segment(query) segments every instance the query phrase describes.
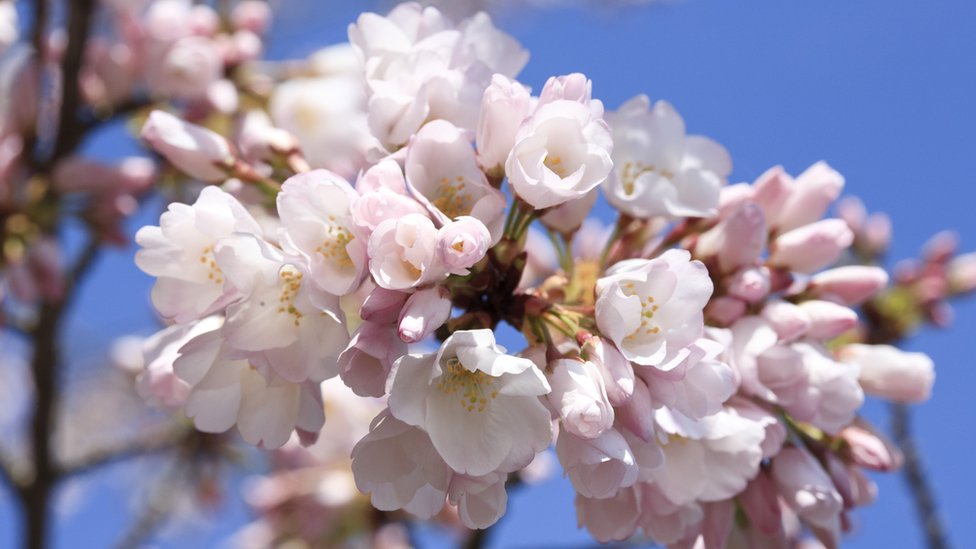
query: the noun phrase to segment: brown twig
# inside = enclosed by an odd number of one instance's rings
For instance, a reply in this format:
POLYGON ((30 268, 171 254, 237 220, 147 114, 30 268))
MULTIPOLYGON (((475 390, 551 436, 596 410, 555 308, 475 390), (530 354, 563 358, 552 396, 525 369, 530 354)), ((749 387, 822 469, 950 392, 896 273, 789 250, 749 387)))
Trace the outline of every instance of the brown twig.
POLYGON ((123 461, 167 451, 175 448, 186 439, 188 433, 186 429, 173 427, 162 431, 155 436, 126 441, 119 445, 100 449, 93 452, 74 462, 62 465, 59 469, 59 477, 82 475, 95 469, 123 461))
POLYGON ((891 430, 894 440, 904 455, 903 475, 915 505, 917 515, 923 529, 927 546, 931 549, 948 549, 950 545, 947 534, 938 513, 935 496, 925 472, 921 457, 911 432, 910 408, 906 404, 893 403, 890 408, 891 430))

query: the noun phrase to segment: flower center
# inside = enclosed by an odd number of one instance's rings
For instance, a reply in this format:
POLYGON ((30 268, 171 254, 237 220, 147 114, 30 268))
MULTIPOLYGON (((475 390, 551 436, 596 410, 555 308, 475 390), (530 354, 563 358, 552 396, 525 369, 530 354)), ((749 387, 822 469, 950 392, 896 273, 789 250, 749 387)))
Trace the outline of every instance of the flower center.
POLYGON ((563 163, 560 155, 552 156, 547 155, 543 162, 544 166, 561 178, 565 178, 567 173, 566 167, 563 163))
POLYGON ((637 161, 632 162, 628 161, 623 166, 620 173, 620 178, 623 184, 624 190, 627 195, 633 195, 635 188, 635 182, 638 177, 644 173, 652 173, 657 172, 663 177, 667 179, 673 179, 674 174, 667 170, 658 170, 656 166, 652 164, 645 165, 643 162, 637 161))
POLYGON ((220 269, 215 260, 214 254, 212 246, 207 246, 201 251, 201 255, 199 257, 199 262, 208 270, 207 278, 215 284, 222 284, 224 280, 220 269))
POLYGON ((436 388, 446 394, 457 396, 459 404, 469 412, 475 411, 482 412, 486 410, 488 403, 498 395, 498 390, 493 388, 494 379, 482 371, 471 371, 465 368, 455 356, 447 360, 445 370, 439 379, 436 388))
POLYGON ((299 326, 301 318, 304 316, 294 305, 294 300, 301 286, 303 274, 294 267, 290 265, 285 265, 279 272, 279 278, 281 282, 281 290, 278 301, 279 305, 277 311, 280 314, 287 314, 293 317, 294 326, 299 326))
POLYGON ((314 250, 319 253, 327 260, 335 262, 340 268, 348 268, 354 266, 347 250, 347 245, 355 238, 345 226, 336 223, 336 216, 332 215, 328 216, 329 223, 326 229, 326 237, 323 243, 314 250))
MULTIPOLYGON (((661 328, 652 321, 659 308, 656 304, 653 296, 638 296, 641 306, 641 320, 640 324, 636 330, 625 338, 628 340, 636 338, 642 335, 646 336, 660 333, 661 328)), ((635 286, 633 282, 627 282, 622 285, 624 292, 628 297, 635 295, 635 286)))
POLYGON ((461 216, 470 214, 473 207, 473 199, 470 193, 465 191, 466 185, 465 179, 461 176, 457 176, 454 180, 445 177, 440 180, 431 203, 440 211, 450 218, 454 218, 461 216))

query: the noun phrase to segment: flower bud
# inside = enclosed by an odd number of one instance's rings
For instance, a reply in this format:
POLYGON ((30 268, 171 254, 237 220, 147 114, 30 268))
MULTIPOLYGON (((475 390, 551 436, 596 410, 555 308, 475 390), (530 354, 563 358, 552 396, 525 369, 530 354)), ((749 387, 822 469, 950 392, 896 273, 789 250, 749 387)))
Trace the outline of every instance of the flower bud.
POLYGON ((947 275, 950 291, 955 294, 967 293, 976 291, 976 252, 956 256, 949 262, 947 275))
POLYGON ((768 536, 775 536, 782 532, 783 527, 781 510, 775 482, 767 471, 760 470, 756 477, 751 480, 737 499, 749 520, 750 524, 762 533, 768 536))
POLYGON ((531 106, 531 98, 529 92, 523 85, 500 74, 495 74, 490 85, 483 94, 477 130, 477 148, 479 165, 488 173, 501 170, 515 142, 515 135, 522 122, 529 114, 531 106))
POLYGON ((400 313, 398 323, 398 334, 401 340, 407 343, 414 343, 426 337, 442 325, 450 317, 451 309, 450 293, 446 288, 435 286, 415 292, 407 299, 400 313))
POLYGON ((487 227, 479 219, 469 216, 462 216, 438 229, 437 240, 438 251, 443 265, 450 273, 458 275, 467 275, 470 268, 480 261, 485 255, 491 242, 491 236, 487 227))
POLYGON ((540 217, 540 222, 548 228, 564 234, 569 234, 577 230, 590 213, 598 197, 598 190, 594 189, 580 198, 568 201, 552 208, 540 217))
POLYGON ((593 363, 601 372, 609 401, 613 406, 620 406, 626 403, 632 396, 635 386, 634 370, 631 364, 612 343, 599 337, 594 336, 587 339, 582 345, 582 350, 588 361, 593 363))
POLYGON ((794 229, 781 235, 774 241, 768 263, 772 265, 804 273, 812 273, 835 262, 841 254, 853 241, 853 233, 841 219, 827 219, 794 229))
POLYGON ((844 347, 837 352, 842 361, 860 366, 859 381, 865 392, 892 401, 906 403, 921 402, 929 398, 935 375, 932 361, 926 354, 914 352, 906 352, 889 345, 874 345, 852 344, 844 347))
POLYGON ((756 303, 765 298, 768 294, 770 290, 770 283, 768 273, 768 269, 760 268, 748 268, 737 271, 728 281, 728 291, 730 295, 737 297, 749 303, 756 303))
POLYGON ((559 359, 552 364, 552 372, 548 377, 552 390, 547 397, 554 410, 560 415, 563 430, 578 436, 589 439, 595 438, 612 426, 614 418, 614 411, 607 398, 606 392, 601 374, 594 364, 576 359, 559 359))
POLYGON ((408 352, 407 347, 398 337, 394 337, 392 326, 367 321, 362 323, 358 330, 354 333, 348 345, 338 356, 339 377, 356 395, 363 396, 382 397, 386 392, 386 383, 394 361, 408 352))
POLYGON ((792 191, 782 206, 779 210, 775 227, 780 232, 785 232, 815 222, 821 218, 831 203, 836 200, 844 186, 844 177, 821 161, 813 165, 796 177, 792 191))
POLYGON ((747 203, 734 212, 729 217, 701 236, 696 247, 696 255, 704 257, 715 255, 718 259, 719 267, 725 272, 731 272, 742 266, 749 266, 756 262, 766 245, 766 226, 765 217, 761 208, 751 203, 747 203))
POLYGON ((545 84, 539 96, 539 106, 559 100, 568 100, 588 105, 592 99, 592 83, 586 76, 580 73, 572 73, 572 74, 555 77, 550 77, 545 84))
POLYGON ((832 297, 839 298, 845 305, 854 306, 864 302, 886 286, 888 281, 888 275, 884 269, 871 266, 852 265, 839 267, 820 272, 811 277, 809 289, 818 297, 832 297))
POLYGON ((856 312, 848 307, 827 301, 817 300, 800 302, 799 307, 810 320, 810 325, 807 331, 806 336, 812 339, 823 340, 828 340, 838 336, 856 326, 858 318, 856 312))
POLYGON ((813 456, 801 449, 794 447, 783 448, 779 455, 772 461, 772 474, 780 494, 789 506, 804 520, 817 527, 832 531, 838 531, 840 514, 843 509, 843 501, 830 478, 813 456))
POLYGON ((377 287, 364 299, 359 312, 361 318, 365 321, 380 323, 391 322, 399 317, 401 310, 409 295, 403 292, 377 287))
POLYGON ((184 121, 164 111, 154 110, 149 116, 142 129, 141 136, 155 151, 163 156, 177 168, 191 177, 207 182, 217 182, 227 178, 227 171, 233 166, 235 159, 230 143, 220 135, 205 128, 184 121))
POLYGON ((585 497, 604 499, 612 497, 621 489, 634 485, 638 478, 639 471, 633 453, 623 436, 611 427, 595 439, 587 439, 576 436, 568 432, 560 432, 556 444, 556 452, 560 462, 570 479, 576 492, 585 497))
POLYGON ((260 110, 250 110, 243 118, 241 133, 238 142, 244 157, 250 160, 270 161, 277 155, 285 155, 300 149, 296 138, 286 131, 273 126, 271 120, 265 112, 260 110))
POLYGON ((901 451, 883 436, 870 427, 865 421, 856 420, 854 424, 845 428, 840 432, 840 436, 847 444, 847 448, 850 458, 858 465, 872 470, 885 472, 900 468, 903 458, 901 451))
POLYGON ((779 220, 779 211, 791 193, 793 181, 792 177, 786 173, 782 166, 777 166, 768 170, 758 177, 753 185, 753 201, 761 207, 767 220, 779 220))
POLYGON ((800 338, 807 332, 811 324, 809 316, 799 307, 792 303, 784 301, 771 301, 764 308, 761 314, 763 318, 767 320, 776 332, 780 341, 787 342, 800 338))
POLYGON ((713 322, 721 326, 729 326, 745 314, 747 307, 745 302, 735 297, 727 296, 721 296, 710 300, 704 310, 706 317, 713 322))
POLYGON ((633 395, 626 404, 618 408, 621 425, 633 434, 646 442, 650 442, 654 436, 654 407, 649 390, 642 378, 635 378, 633 395))
POLYGON ((246 0, 237 4, 234 8, 231 14, 231 22, 235 29, 244 29, 259 34, 263 34, 267 29, 271 19, 271 11, 267 2, 258 0, 246 0))

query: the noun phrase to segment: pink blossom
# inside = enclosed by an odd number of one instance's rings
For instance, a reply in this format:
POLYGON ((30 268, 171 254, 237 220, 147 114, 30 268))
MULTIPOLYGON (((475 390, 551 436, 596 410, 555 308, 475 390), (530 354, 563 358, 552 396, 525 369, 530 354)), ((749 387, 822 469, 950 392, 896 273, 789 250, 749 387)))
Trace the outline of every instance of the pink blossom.
POLYGON ((162 155, 176 167, 190 176, 208 182, 217 182, 227 178, 227 173, 236 160, 230 142, 218 134, 204 128, 185 122, 170 114, 163 111, 155 110, 149 116, 141 132, 141 137, 157 152, 162 155))

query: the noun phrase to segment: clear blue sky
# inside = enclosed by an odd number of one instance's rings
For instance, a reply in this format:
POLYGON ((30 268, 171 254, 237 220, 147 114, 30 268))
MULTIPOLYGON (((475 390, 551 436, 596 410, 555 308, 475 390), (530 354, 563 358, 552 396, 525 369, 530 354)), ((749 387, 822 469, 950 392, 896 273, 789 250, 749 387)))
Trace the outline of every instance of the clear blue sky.
MULTIPOLYGON (((671 101, 685 118, 689 132, 706 134, 727 146, 735 163, 732 181, 750 181, 771 165, 782 164, 794 174, 823 158, 847 177, 847 193, 861 196, 872 210, 888 211, 896 227, 892 259, 910 257, 935 230, 955 228, 965 249, 976 249, 976 175, 971 167, 976 159, 976 4, 967 0, 910 1, 686 0, 613 12, 547 11, 506 17, 499 23, 531 50, 532 58, 520 79, 538 90, 549 75, 580 71, 594 79, 594 92, 610 109, 639 92, 671 101)), ((947 523, 957 547, 976 537, 971 494, 976 493, 973 392, 976 379, 971 343, 976 330, 976 306, 972 301, 958 305, 952 332, 924 331, 909 346, 929 353, 938 368, 933 400, 916 410, 916 430, 947 523)), ((90 345, 153 326, 147 303, 148 279, 131 266, 131 248, 103 258, 71 325, 90 345)), ((566 547, 587 545, 588 536, 576 529, 569 482, 559 479, 515 495, 492 543, 496 547, 566 547)), ((281 1, 270 54, 276 57, 298 57, 344 37, 346 24, 374 2, 316 2, 316 8, 296 8, 297 0, 281 1)), ((849 547, 915 547, 921 538, 900 477, 877 475, 879 502, 856 513, 857 531, 846 540, 849 547)), ((124 489, 106 489, 92 497, 58 528, 57 547, 105 546, 116 540, 126 520, 124 489)), ((199 531, 182 546, 209 545, 242 523, 243 510, 232 503, 215 530, 199 531)), ((9 504, 0 504, 0 547, 12 543, 13 517, 9 504)), ((866 406, 867 416, 884 425, 885 408, 873 401, 866 406)))

